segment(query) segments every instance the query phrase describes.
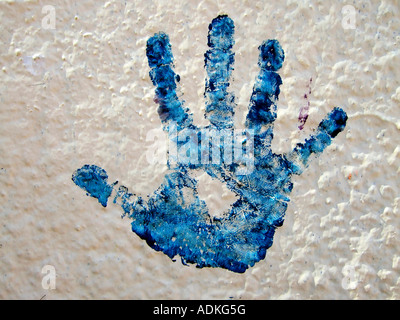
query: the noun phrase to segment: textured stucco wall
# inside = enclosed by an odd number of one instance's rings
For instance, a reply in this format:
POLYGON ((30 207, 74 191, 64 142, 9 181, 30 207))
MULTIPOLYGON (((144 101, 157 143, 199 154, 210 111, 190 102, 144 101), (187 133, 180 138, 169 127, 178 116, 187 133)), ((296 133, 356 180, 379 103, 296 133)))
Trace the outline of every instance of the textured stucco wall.
MULTIPOLYGON (((184 1, 30 1, 25 3, 9 1, 0 3, 0 175, 0 298, 59 299, 117 298, 222 299, 313 299, 400 298, 400 198, 399 194, 400 122, 400 8, 398 0, 350 1, 184 1), (258 46, 265 39, 278 39, 287 55, 280 73, 283 79, 273 145, 274 152, 285 152, 309 136, 322 118, 335 106, 341 106, 350 116, 346 128, 295 182, 284 224, 277 232, 265 259, 243 274, 217 269, 187 267, 150 248, 130 230, 129 219, 120 219, 121 209, 111 205, 105 209, 72 183, 71 174, 85 163, 94 163, 106 169, 112 181, 118 180, 138 194, 146 196, 159 186, 166 171, 165 165, 149 164, 144 154, 147 147, 146 132, 160 127, 145 51, 147 38, 161 30, 169 34, 175 59, 176 72, 181 76, 181 92, 197 123, 204 124, 204 56, 208 25, 213 18, 225 12, 235 21, 236 53, 234 80, 230 85, 237 94, 236 124, 242 127, 257 70, 258 46), (309 118, 303 131, 299 131, 297 118, 311 79, 309 118), (55 266, 56 289, 42 287, 42 268, 47 265, 55 266), (355 29, 348 29, 342 8, 350 3, 355 10, 355 29)), ((218 184, 209 186, 205 181, 202 188, 205 199, 216 210, 229 204, 230 196, 218 184)))

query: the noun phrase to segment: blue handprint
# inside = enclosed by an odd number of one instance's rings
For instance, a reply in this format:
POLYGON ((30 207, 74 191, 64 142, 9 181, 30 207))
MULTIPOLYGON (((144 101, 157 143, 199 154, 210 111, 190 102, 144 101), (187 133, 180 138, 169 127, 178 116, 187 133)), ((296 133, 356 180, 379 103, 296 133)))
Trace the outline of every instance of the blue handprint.
POLYGON ((234 96, 228 89, 234 60, 233 46, 234 23, 228 16, 222 15, 214 19, 209 26, 208 41, 209 50, 205 54, 205 66, 207 74, 205 90, 206 103, 205 116, 211 124, 205 128, 197 128, 193 123, 191 115, 177 96, 176 89, 180 78, 174 71, 172 54, 168 36, 163 33, 156 34, 148 40, 146 52, 150 69, 150 78, 155 86, 156 99, 159 105, 158 112, 165 131, 173 131, 178 150, 185 150, 186 155, 191 146, 189 161, 183 163, 178 161, 168 161, 169 170, 161 186, 146 200, 129 192, 125 186, 115 187, 117 182, 109 184, 106 171, 95 165, 85 165, 73 174, 72 181, 105 206, 114 191, 114 202, 120 205, 125 215, 131 219, 132 231, 147 242, 150 247, 167 255, 172 259, 179 255, 183 263, 192 263, 199 267, 220 267, 236 272, 243 272, 265 257, 267 249, 272 245, 275 229, 282 225, 292 189, 291 177, 302 173, 312 154, 319 154, 329 145, 334 137, 344 129, 347 119, 346 113, 341 108, 334 108, 319 125, 314 135, 288 153, 279 155, 272 152, 273 125, 276 118, 276 103, 282 82, 278 72, 284 60, 284 52, 277 40, 266 40, 259 48, 259 63, 260 71, 255 83, 245 124, 251 138, 243 141, 243 147, 252 145, 251 166, 243 172, 243 165, 226 157, 231 144, 222 142, 218 155, 219 162, 211 161, 212 154, 208 150, 212 143, 206 139, 224 136, 233 137, 234 96), (190 175, 190 171, 204 171, 213 178, 225 183, 228 188, 237 195, 237 201, 232 204, 223 217, 212 217, 205 202, 199 198, 196 179, 190 175), (193 139, 179 139, 183 132, 195 132, 196 144, 193 148, 193 139), (205 130, 210 134, 205 138, 205 130))

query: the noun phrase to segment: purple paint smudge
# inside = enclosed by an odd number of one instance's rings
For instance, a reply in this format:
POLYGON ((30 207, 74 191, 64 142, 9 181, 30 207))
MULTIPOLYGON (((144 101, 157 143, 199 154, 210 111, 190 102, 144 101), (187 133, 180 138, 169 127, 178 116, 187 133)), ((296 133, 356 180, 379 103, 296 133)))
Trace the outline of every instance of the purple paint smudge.
POLYGON ((308 114, 310 106, 309 95, 310 95, 312 91, 311 88, 312 78, 310 78, 309 83, 307 86, 309 90, 308 91, 308 95, 306 94, 304 94, 304 99, 306 100, 306 104, 301 107, 298 119, 300 125, 298 126, 299 130, 303 130, 305 124, 308 118, 309 114, 308 114))

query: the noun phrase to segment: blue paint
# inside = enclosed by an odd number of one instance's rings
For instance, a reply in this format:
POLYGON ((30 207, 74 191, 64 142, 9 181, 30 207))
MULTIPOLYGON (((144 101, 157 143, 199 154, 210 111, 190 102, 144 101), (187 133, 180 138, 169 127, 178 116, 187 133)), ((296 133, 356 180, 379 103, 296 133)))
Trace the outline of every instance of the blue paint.
POLYGON ((308 93, 309 94, 304 94, 304 99, 306 100, 306 104, 305 105, 301 107, 300 112, 298 118, 300 124, 298 125, 299 130, 303 130, 304 128, 304 126, 307 120, 309 115, 309 111, 310 105, 309 97, 311 94, 311 88, 312 78, 310 78, 308 88, 309 88, 308 93))
MULTIPOLYGON (((273 124, 276 118, 276 106, 282 81, 278 73, 284 61, 284 53, 278 41, 269 40, 260 45, 259 72, 255 82, 245 126, 254 131, 254 169, 250 172, 243 174, 238 163, 227 161, 221 151, 221 163, 215 164, 210 162, 168 163, 169 171, 160 187, 145 199, 132 193, 124 185, 117 188, 107 183, 107 173, 99 167, 86 165, 74 172, 73 181, 104 206, 114 191, 113 203, 120 205, 125 216, 131 219, 132 230, 152 248, 165 254, 172 259, 179 255, 183 264, 194 264, 198 267, 218 267, 241 273, 265 257, 267 250, 272 244, 276 228, 282 225, 293 186, 291 179, 294 174, 300 174, 308 164, 311 154, 319 154, 329 145, 334 137, 345 128, 347 116, 341 108, 334 108, 319 125, 314 135, 287 154, 279 155, 272 152, 273 124), (237 196, 237 201, 229 207, 222 218, 212 217, 205 202, 199 198, 197 181, 189 174, 193 170, 205 171, 212 177, 221 181, 237 196)), ((219 16, 213 20, 209 27, 208 44, 210 48, 205 55, 205 66, 207 73, 205 90, 206 102, 206 117, 210 122, 210 127, 225 133, 233 129, 234 97, 228 90, 234 57, 232 52, 234 25, 228 16, 219 16)), ((150 77, 154 85, 159 114, 165 130, 176 130, 177 135, 186 129, 198 130, 198 155, 205 152, 208 144, 202 147, 201 140, 205 137, 192 123, 192 117, 184 107, 176 92, 179 79, 173 69, 173 58, 168 36, 159 32, 148 40, 146 52, 150 69, 150 77)), ((178 141, 178 148, 184 147, 189 140, 178 141)))
POLYGON ((113 184, 111 185, 107 183, 108 176, 105 170, 95 165, 84 165, 83 167, 75 171, 72 177, 73 182, 86 191, 88 195, 98 199, 99 203, 100 203, 105 207, 107 206, 107 202, 112 192, 113 188, 113 184))

